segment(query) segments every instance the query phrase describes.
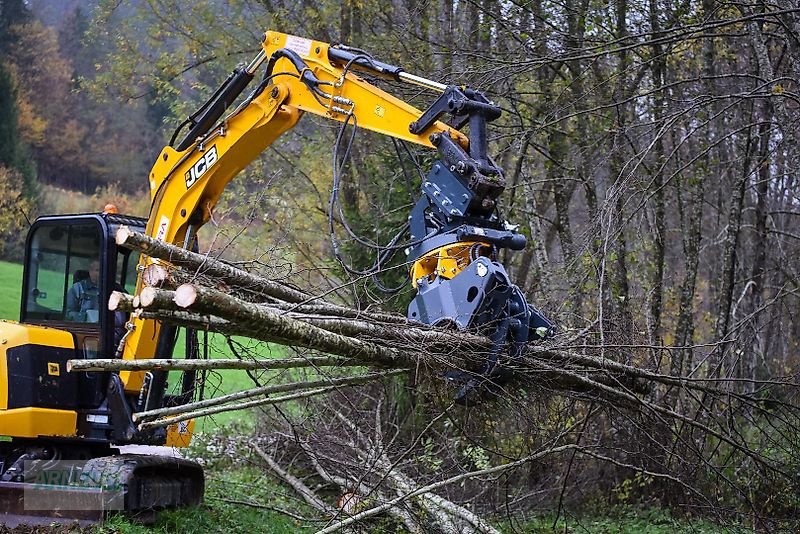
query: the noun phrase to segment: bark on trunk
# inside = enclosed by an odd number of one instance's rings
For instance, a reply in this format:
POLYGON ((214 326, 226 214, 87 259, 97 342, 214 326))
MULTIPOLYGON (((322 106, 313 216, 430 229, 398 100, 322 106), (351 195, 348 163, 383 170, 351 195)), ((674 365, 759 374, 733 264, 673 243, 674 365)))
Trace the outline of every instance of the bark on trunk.
POLYGON ((315 297, 281 283, 259 277, 213 258, 176 247, 154 239, 123 226, 117 231, 116 242, 120 246, 141 252, 148 256, 166 261, 173 265, 214 278, 224 280, 229 283, 253 293, 275 298, 292 303, 308 302, 317 300, 315 297))
POLYGON ((139 371, 162 370, 200 370, 215 369, 263 370, 320 367, 363 366, 363 362, 335 357, 305 357, 299 358, 265 359, 248 360, 230 359, 211 359, 207 360, 189 359, 156 359, 134 360, 110 359, 81 359, 67 360, 67 372, 139 371))
POLYGON ((731 310, 733 305, 733 293, 737 259, 737 253, 742 216, 745 187, 751 171, 750 167, 751 159, 751 136, 748 135, 744 157, 743 171, 735 182, 729 204, 719 286, 719 298, 717 308, 715 326, 715 341, 720 344, 714 349, 710 362, 710 368, 713 376, 718 376, 724 363, 730 319, 731 310))

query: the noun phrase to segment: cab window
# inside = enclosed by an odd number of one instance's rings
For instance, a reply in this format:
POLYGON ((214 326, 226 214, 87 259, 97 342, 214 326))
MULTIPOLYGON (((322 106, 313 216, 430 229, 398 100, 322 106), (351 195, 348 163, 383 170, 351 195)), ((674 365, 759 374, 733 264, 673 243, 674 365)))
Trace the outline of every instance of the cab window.
POLYGON ((98 323, 101 308, 100 257, 101 232, 97 224, 78 225, 43 225, 36 229, 31 237, 26 266, 27 294, 23 300, 22 320, 44 320, 98 323))
POLYGON ((130 294, 134 293, 137 280, 137 267, 140 257, 140 253, 135 251, 119 248, 117 260, 117 272, 115 282, 114 290, 121 291, 130 294))

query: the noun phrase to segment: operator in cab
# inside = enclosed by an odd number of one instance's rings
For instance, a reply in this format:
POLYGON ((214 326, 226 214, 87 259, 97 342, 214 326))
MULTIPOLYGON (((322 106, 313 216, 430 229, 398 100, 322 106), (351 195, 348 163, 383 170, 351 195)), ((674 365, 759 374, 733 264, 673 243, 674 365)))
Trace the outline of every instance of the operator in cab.
POLYGON ((99 260, 93 260, 90 264, 88 272, 88 277, 76 281, 67 293, 67 320, 85 322, 97 322, 99 319, 99 288, 100 264, 99 260))

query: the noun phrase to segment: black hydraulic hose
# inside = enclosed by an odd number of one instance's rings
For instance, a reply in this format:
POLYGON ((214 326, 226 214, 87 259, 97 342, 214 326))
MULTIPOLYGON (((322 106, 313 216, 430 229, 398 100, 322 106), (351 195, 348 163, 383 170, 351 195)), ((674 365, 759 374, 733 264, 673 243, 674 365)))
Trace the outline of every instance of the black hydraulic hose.
POLYGON ((184 127, 192 122, 192 116, 183 121, 174 131, 171 137, 169 142, 169 146, 174 146, 176 140, 179 134, 184 127))
POLYGON ((275 51, 270 57, 268 61, 266 70, 265 77, 271 76, 277 61, 282 58, 288 59, 293 65, 300 75, 300 80, 311 90, 315 93, 321 96, 328 97, 319 89, 319 85, 327 84, 321 80, 309 69, 308 65, 301 57, 301 56, 292 50, 284 48, 275 51))

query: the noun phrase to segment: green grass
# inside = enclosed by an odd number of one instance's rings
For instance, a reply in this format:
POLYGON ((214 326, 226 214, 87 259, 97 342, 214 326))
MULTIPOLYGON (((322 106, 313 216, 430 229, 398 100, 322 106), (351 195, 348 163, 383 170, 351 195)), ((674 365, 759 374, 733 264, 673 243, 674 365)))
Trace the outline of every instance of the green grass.
POLYGON ((284 496, 285 490, 270 479, 259 469, 251 466, 234 464, 216 468, 206 469, 206 493, 203 505, 199 507, 159 512, 155 524, 145 526, 134 523, 122 516, 111 517, 102 527, 93 529, 99 534, 198 533, 248 532, 270 534, 290 534, 308 527, 310 523, 294 519, 274 511, 257 507, 267 505, 282 509, 290 509, 295 514, 306 515, 302 507, 292 499, 284 496), (256 507, 240 504, 242 502, 254 503, 256 507))
POLYGON ((600 514, 590 514, 574 515, 569 513, 561 515, 554 528, 555 515, 551 514, 542 515, 523 521, 515 521, 513 527, 506 521, 501 524, 501 531, 506 532, 523 532, 531 534, 559 533, 564 534, 582 533, 587 534, 655 534, 690 533, 696 534, 745 533, 746 529, 738 527, 724 527, 704 519, 676 517, 666 509, 639 509, 632 506, 621 506, 604 509, 600 514))
POLYGON ((0 261, 0 296, 0 319, 19 321, 19 315, 22 281, 22 265, 18 264, 0 261))
MULTIPOLYGON (((256 507, 265 505, 284 510, 305 518, 317 518, 317 514, 288 494, 288 490, 279 485, 256 467, 239 464, 223 468, 207 469, 207 492, 203 507, 161 512, 155 524, 147 527, 133 523, 124 517, 113 517, 102 527, 95 529, 98 534, 194 533, 209 532, 247 532, 275 534, 315 530, 325 524, 308 520, 294 519, 274 511, 256 507), (242 502, 254 503, 255 507, 239 504, 242 502)), ((742 534, 748 531, 742 527, 721 526, 704 519, 676 517, 664 509, 637 509, 633 507, 609 508, 604 515, 564 515, 554 524, 554 514, 545 514, 514 522, 512 527, 508 522, 484 517, 503 533, 550 534, 716 534, 721 533, 742 534)), ((379 516, 363 525, 359 532, 404 532, 393 527, 392 523, 379 516)))
MULTIPOLYGON (((204 396, 210 398, 257 387, 248 374, 242 370, 221 370, 210 373, 205 387, 204 396)), ((196 423, 196 431, 203 432, 211 432, 218 428, 236 424, 246 430, 253 430, 256 418, 254 410, 237 411, 227 412, 199 419, 196 423)), ((245 346, 244 354, 239 350, 241 357, 276 358, 282 358, 287 356, 283 347, 241 338, 233 338, 235 342, 240 343, 245 346)), ((231 350, 224 336, 211 333, 209 337, 209 358, 224 359, 230 359, 236 357, 231 350)), ((180 388, 180 372, 170 372, 169 382, 173 388, 180 388)), ((183 357, 184 337, 181 332, 176 345, 175 357, 183 357)), ((201 350, 202 355, 202 334, 200 334, 201 350)), ((257 378, 265 376, 255 375, 257 378)), ((291 372, 286 375, 292 376, 291 372)))

